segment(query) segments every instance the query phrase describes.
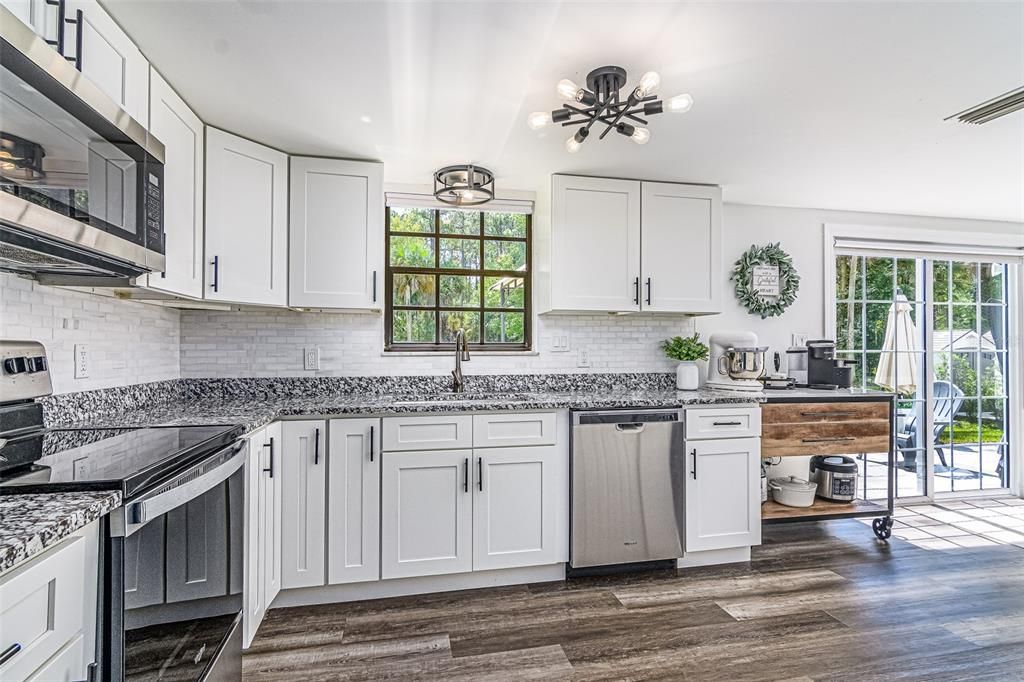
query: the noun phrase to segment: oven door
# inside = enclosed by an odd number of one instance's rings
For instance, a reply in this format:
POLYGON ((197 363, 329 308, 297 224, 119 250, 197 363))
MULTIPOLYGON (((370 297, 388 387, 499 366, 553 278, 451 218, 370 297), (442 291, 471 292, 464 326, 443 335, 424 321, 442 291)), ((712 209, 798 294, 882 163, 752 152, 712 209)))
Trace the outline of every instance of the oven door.
POLYGON ((193 680, 238 679, 241 674, 241 615, 243 603, 244 448, 239 441, 138 498, 127 502, 120 515, 112 521, 109 541, 110 581, 110 606, 104 657, 105 678, 130 680, 155 679, 193 680))

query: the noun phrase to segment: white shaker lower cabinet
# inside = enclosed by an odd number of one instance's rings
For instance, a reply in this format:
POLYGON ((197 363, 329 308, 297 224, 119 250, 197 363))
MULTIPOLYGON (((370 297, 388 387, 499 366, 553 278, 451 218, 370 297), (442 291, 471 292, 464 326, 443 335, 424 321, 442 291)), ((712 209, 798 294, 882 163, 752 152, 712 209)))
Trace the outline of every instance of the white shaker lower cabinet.
POLYGON ((290 157, 289 282, 288 302, 290 306, 351 309, 381 309, 383 295, 384 205, 381 163, 302 157, 290 157))
POLYGON ((282 428, 281 422, 275 422, 264 429, 262 479, 262 519, 267 553, 264 558, 264 568, 265 602, 268 608, 282 588, 282 507, 283 479, 281 467, 282 428))
POLYGON ((760 487, 760 438, 730 438, 717 440, 686 440, 686 479, 685 490, 686 536, 685 548, 687 552, 744 547, 761 544, 760 487))
POLYGON ((327 455, 325 451, 326 439, 326 422, 322 420, 282 421, 281 473, 282 477, 282 588, 321 586, 325 584, 326 514, 326 487, 327 455))
POLYGON ((195 298, 203 298, 203 257, 204 137, 203 123, 160 75, 156 70, 152 70, 150 79, 149 131, 165 145, 164 186, 164 223, 166 264, 163 272, 147 274, 146 283, 148 287, 195 298))
POLYGON ((549 564, 559 562, 556 513, 559 488, 564 489, 566 482, 558 465, 558 446, 533 446, 474 450, 475 477, 473 508, 473 570, 484 570, 549 564))
POLYGON ((245 610, 243 619, 244 647, 249 646, 267 610, 281 588, 281 478, 280 464, 281 424, 275 423, 250 435, 245 470, 246 483, 245 558, 245 610))
POLYGON ((334 584, 380 580, 380 484, 381 478, 380 419, 334 419, 329 422, 327 536, 327 583, 334 584))
POLYGON ((208 126, 206 130, 206 220, 205 229, 206 279, 205 298, 224 302, 287 306, 288 228, 288 158, 284 153, 208 126))
POLYGON ((469 572, 472 568, 472 504, 470 463, 474 453, 470 450, 437 450, 428 451, 389 452, 384 454, 382 475, 381 574, 383 578, 395 578, 469 572))

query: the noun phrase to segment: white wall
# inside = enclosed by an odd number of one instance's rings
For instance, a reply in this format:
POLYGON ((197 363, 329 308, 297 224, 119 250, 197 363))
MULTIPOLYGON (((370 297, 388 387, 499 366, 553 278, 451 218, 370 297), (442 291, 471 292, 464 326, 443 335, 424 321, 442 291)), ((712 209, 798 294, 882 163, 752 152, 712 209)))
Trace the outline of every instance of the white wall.
MULTIPOLYGON (((183 311, 181 325, 181 365, 183 377, 398 375, 402 374, 441 375, 451 372, 454 362, 451 352, 437 355, 383 354, 382 315, 325 313, 303 313, 287 311, 243 312, 183 311), (321 371, 303 371, 303 347, 320 347, 321 371)), ((692 332, 692 319, 679 315, 584 315, 540 316, 535 335, 535 352, 498 355, 475 354, 463 370, 465 374, 568 372, 643 372, 672 371, 676 364, 663 356, 658 344, 663 338, 692 332), (554 336, 568 335, 570 352, 551 352, 554 336), (589 350, 591 367, 577 368, 578 349, 589 350)))
POLYGON ((179 378, 179 357, 180 313, 176 310, 44 286, 11 274, 0 273, 0 338, 37 340, 44 344, 49 358, 54 392, 58 394, 169 379, 179 378), (75 379, 73 369, 74 344, 87 344, 91 366, 89 378, 75 379))
POLYGON ((792 333, 806 333, 811 338, 821 338, 825 329, 825 311, 823 271, 824 223, 833 223, 918 228, 922 229, 1004 233, 1024 235, 1024 224, 1013 223, 835 211, 815 209, 785 208, 725 203, 723 207, 723 312, 719 315, 696 318, 696 328, 703 336, 718 330, 749 330, 757 333, 761 344, 782 351, 789 347, 792 333), (728 278, 734 264, 741 254, 753 244, 762 245, 777 241, 792 257, 801 281, 797 301, 780 316, 762 320, 759 316, 750 314, 736 300, 733 284, 728 278))

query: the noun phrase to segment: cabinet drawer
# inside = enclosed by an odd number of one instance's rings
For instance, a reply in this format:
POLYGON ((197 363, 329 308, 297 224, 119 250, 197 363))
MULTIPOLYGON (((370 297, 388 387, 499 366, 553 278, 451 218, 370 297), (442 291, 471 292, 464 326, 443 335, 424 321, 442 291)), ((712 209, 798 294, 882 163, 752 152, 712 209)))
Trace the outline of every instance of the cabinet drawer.
POLYGON ((39 557, 16 569, 0 580, 0 652, 6 652, 17 646, 21 648, 0 667, 0 680, 24 679, 36 671, 82 630, 84 625, 83 592, 83 574, 88 575, 85 565, 85 537, 74 537, 39 557))
POLYGON ((762 420, 764 424, 842 422, 869 420, 889 420, 889 402, 808 402, 806 403, 787 403, 765 404, 762 408, 762 420))
POLYGON ((735 407, 689 408, 685 410, 686 430, 685 436, 687 440, 705 439, 759 437, 761 429, 761 418, 760 407, 744 405, 735 407))
POLYGON ((555 428, 556 421, 554 413, 513 413, 497 415, 477 415, 473 417, 473 446, 477 448, 530 446, 535 445, 552 445, 556 443, 555 428))
POLYGON ((877 453, 888 453, 890 445, 889 419, 874 419, 860 421, 769 424, 765 423, 762 428, 762 457, 772 457, 798 455, 877 453))
POLYGON ((433 414, 428 416, 416 417, 392 417, 383 419, 383 437, 382 450, 387 451, 454 449, 471 448, 473 443, 473 419, 471 415, 455 415, 433 414))
POLYGON ((80 679, 82 670, 86 669, 85 639, 83 634, 77 634, 72 640, 52 658, 33 674, 26 682, 71 682, 80 679))

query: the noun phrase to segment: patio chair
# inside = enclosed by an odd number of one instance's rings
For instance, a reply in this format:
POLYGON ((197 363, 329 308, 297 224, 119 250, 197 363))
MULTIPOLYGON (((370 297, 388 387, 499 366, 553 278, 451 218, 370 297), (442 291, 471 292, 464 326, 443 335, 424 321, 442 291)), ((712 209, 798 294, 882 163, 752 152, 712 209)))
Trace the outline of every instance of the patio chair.
MULTIPOLYGON (((933 402, 934 406, 932 444, 937 445, 943 433, 958 413, 964 401, 964 393, 960 388, 947 381, 934 381, 932 389, 933 402)), ((902 432, 897 434, 897 447, 903 452, 905 463, 910 453, 916 457, 914 449, 920 447, 916 442, 917 432, 916 426, 917 416, 916 414, 906 420, 902 432)), ((935 448, 942 466, 949 468, 942 447, 935 448)))

